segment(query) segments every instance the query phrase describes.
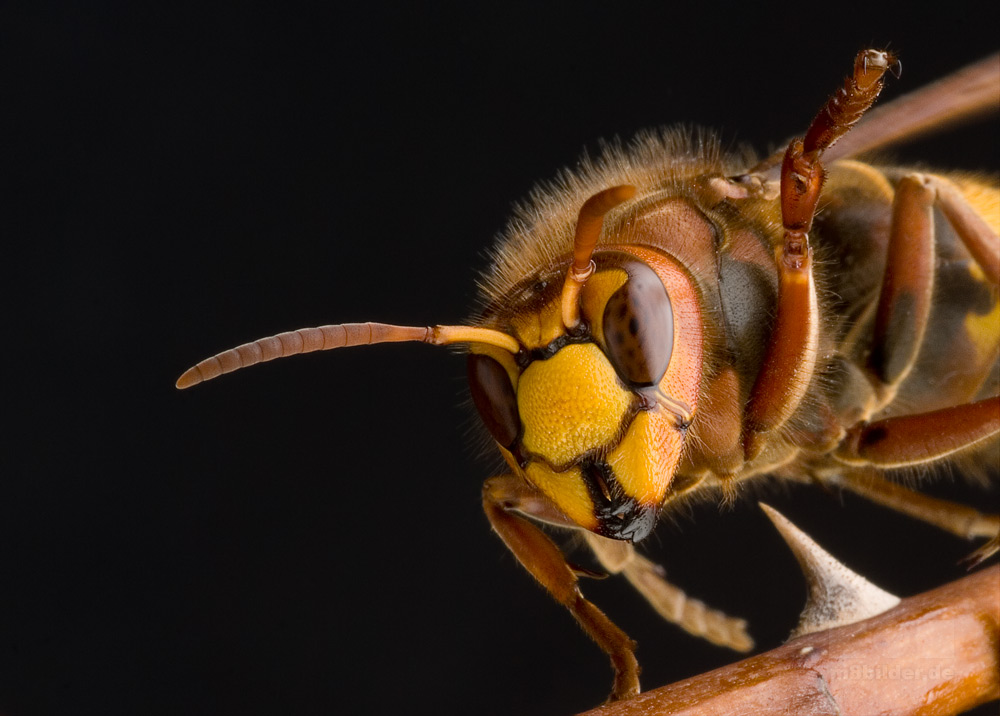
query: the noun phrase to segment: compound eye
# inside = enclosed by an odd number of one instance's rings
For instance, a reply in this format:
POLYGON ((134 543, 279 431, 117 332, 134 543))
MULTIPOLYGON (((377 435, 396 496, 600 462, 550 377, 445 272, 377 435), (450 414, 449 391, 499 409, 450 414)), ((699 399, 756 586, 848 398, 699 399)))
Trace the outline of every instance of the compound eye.
POLYGON ((487 429, 498 444, 508 449, 512 448, 520 433, 521 424, 517 408, 516 396, 507 371, 499 362, 488 356, 474 353, 469 355, 467 363, 467 373, 473 401, 487 429))
POLYGON ((653 270, 644 264, 635 263, 628 266, 629 279, 608 299, 603 316, 603 331, 607 356, 621 378, 636 386, 647 386, 659 383, 666 371, 670 361, 673 345, 673 314, 669 297, 660 279, 653 270))

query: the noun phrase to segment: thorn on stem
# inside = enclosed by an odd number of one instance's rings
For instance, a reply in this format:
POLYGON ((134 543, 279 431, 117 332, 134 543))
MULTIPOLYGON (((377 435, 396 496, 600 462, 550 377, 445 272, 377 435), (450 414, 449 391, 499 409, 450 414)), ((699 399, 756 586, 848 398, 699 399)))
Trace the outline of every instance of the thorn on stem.
POLYGON ((806 578, 809 591, 806 604, 801 614, 799 623, 790 636, 792 638, 864 620, 895 607, 901 601, 898 597, 882 590, 839 562, 781 514, 766 504, 759 504, 793 552, 806 578))

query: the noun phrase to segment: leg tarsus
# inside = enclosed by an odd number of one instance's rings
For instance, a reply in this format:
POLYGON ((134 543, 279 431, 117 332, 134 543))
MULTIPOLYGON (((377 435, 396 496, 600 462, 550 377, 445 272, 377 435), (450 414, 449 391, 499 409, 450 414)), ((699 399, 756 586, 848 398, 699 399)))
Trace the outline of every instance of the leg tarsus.
POLYGON ((859 473, 850 473, 824 478, 825 482, 843 487, 871 501, 932 525, 962 538, 995 537, 1000 531, 1000 516, 984 514, 968 506, 929 496, 905 487, 869 471, 859 473))
POLYGON ((631 544, 607 539, 585 532, 586 541, 603 567, 613 574, 622 573, 635 588, 664 619, 679 626, 692 635, 703 638, 712 643, 742 652, 750 651, 754 646, 754 642, 747 632, 745 620, 731 617, 720 611, 710 608, 701 601, 689 597, 680 589, 666 580, 664 569, 637 553, 631 544))
POLYGON ((971 570, 978 566, 995 554, 1000 551, 1000 534, 998 534, 961 560, 961 562, 967 569, 971 570))
POLYGON ((848 131, 872 105, 882 88, 884 72, 896 61, 889 53, 867 49, 856 56, 853 74, 816 115, 803 138, 793 140, 786 150, 782 164, 780 183, 781 212, 784 231, 782 244, 776 251, 779 284, 777 310, 767 352, 750 394, 743 430, 743 449, 746 460, 753 460, 762 450, 769 434, 780 428, 791 416, 804 398, 815 372, 818 348, 819 316, 812 267, 812 253, 809 237, 824 178, 821 156, 837 139, 848 131))
POLYGON ((614 671, 614 680, 610 700, 626 699, 639 693, 639 665, 634 655, 635 643, 594 605, 583 597, 578 588, 576 574, 554 542, 523 514, 532 503, 526 500, 520 503, 516 496, 525 490, 529 491, 522 497, 531 497, 530 491, 516 475, 490 478, 484 485, 483 495, 484 510, 493 528, 518 560, 528 571, 557 601, 566 606, 584 630, 609 657, 614 671))

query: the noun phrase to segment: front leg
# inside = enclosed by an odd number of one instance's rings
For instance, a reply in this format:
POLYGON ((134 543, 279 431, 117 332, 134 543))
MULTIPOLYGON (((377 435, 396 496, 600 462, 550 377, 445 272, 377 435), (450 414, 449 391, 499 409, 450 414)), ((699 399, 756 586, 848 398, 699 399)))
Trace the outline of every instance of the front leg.
POLYGON ((585 599, 579 590, 577 576, 559 549, 545 533, 524 515, 530 514, 543 520, 560 524, 569 524, 541 494, 530 491, 519 476, 508 475, 487 479, 483 489, 484 510, 493 528, 518 560, 552 597, 567 608, 584 630, 610 658, 615 675, 610 700, 618 700, 636 696, 640 692, 638 663, 634 655, 635 643, 592 603, 585 599))
POLYGON ((583 532, 586 542, 604 568, 612 574, 623 574, 630 583, 664 619, 679 626, 692 635, 703 638, 711 643, 745 653, 753 649, 754 643, 747 631, 747 622, 743 619, 729 616, 718 610, 708 607, 704 602, 690 597, 680 588, 666 580, 664 570, 637 552, 632 544, 605 538, 589 532, 583 532))
POLYGON ((743 429, 744 458, 751 461, 761 452, 769 436, 782 427, 793 414, 805 396, 816 369, 819 325, 819 316, 809 237, 824 178, 821 158, 824 151, 853 126, 874 102, 882 88, 884 74, 896 62, 888 53, 868 50, 856 56, 854 73, 820 111, 802 139, 792 140, 785 154, 780 174, 780 195, 784 238, 774 251, 778 275, 778 299, 775 318, 765 357, 750 394, 743 429))

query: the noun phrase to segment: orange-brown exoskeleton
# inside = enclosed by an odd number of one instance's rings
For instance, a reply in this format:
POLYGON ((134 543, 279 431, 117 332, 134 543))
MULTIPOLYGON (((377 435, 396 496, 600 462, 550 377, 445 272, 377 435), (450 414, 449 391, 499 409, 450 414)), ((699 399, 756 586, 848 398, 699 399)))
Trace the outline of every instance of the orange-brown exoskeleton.
POLYGON ((743 623, 689 599, 631 546, 649 534, 664 508, 692 494, 715 490, 729 500, 743 481, 762 474, 841 486, 965 536, 996 536, 998 518, 921 495, 885 478, 886 471, 995 447, 1000 430, 1000 238, 1000 197, 996 177, 919 173, 861 163, 847 158, 998 101, 998 56, 873 114, 847 134, 872 105, 896 59, 883 52, 860 52, 850 77, 783 154, 759 163, 724 156, 712 138, 675 131, 641 135, 628 150, 612 149, 522 207, 494 254, 494 264, 483 280, 483 311, 470 326, 412 327, 364 323, 303 329, 249 343, 200 362, 178 380, 182 388, 258 362, 310 351, 396 341, 466 345, 472 399, 510 471, 485 481, 483 507, 494 530, 534 578, 570 612, 610 658, 615 672, 612 698, 626 698, 640 690, 633 641, 579 592, 576 571, 538 523, 579 530, 606 570, 623 574, 663 616, 712 641, 744 651, 752 646, 743 623))

